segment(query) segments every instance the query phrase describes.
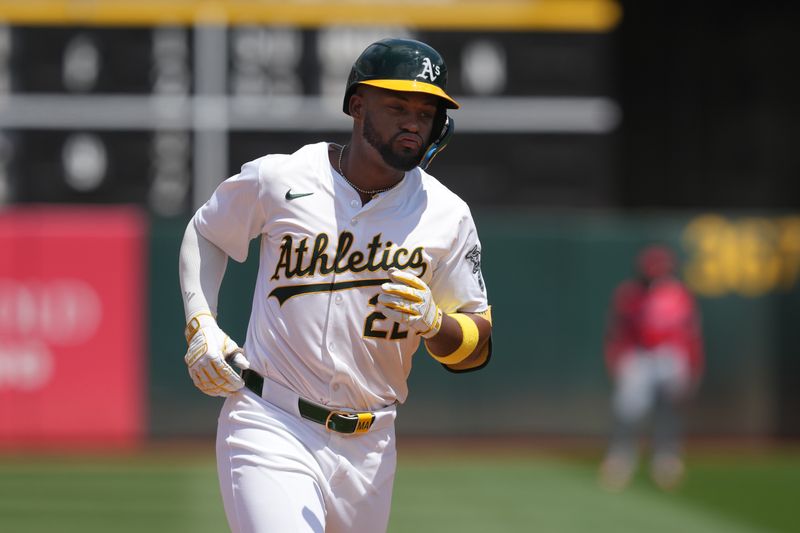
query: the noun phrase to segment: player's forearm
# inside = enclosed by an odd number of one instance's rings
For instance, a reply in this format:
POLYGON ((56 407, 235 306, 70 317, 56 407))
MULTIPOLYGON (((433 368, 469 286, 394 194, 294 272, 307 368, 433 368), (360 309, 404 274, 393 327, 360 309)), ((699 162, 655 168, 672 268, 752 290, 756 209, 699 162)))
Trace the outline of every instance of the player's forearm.
POLYGON ((453 363, 445 363, 449 366, 460 365, 470 366, 472 361, 477 358, 483 358, 491 335, 492 327, 491 322, 479 315, 471 313, 459 313, 472 323, 477 331, 477 340, 469 339, 476 334, 469 323, 461 323, 452 316, 447 314, 443 316, 441 328, 438 334, 431 338, 426 340, 426 348, 435 358, 441 362, 447 361, 448 356, 453 356, 459 360, 453 363), (465 342, 469 343, 469 350, 464 353, 465 342))
POLYGON ((491 339, 489 339, 482 348, 476 350, 468 357, 459 363, 450 365, 442 365, 449 370, 457 373, 477 370, 484 367, 488 362, 491 355, 491 339))
POLYGON ((180 249, 179 268, 179 275, 185 314, 187 321, 198 312, 209 311, 216 315, 218 295, 227 264, 227 255, 219 248, 197 232, 194 224, 191 220, 186 229, 180 249))

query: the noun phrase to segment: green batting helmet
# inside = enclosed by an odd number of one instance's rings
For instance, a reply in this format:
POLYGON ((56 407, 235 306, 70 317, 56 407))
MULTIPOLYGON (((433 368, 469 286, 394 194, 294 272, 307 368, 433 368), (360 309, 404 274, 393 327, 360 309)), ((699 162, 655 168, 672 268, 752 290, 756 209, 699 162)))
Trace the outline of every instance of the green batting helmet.
POLYGON ((358 85, 364 84, 396 91, 419 92, 431 94, 439 97, 447 108, 456 109, 460 107, 458 103, 446 93, 447 75, 447 68, 443 59, 437 51, 428 45, 419 41, 409 39, 387 38, 369 45, 356 60, 349 75, 342 110, 349 115, 349 100, 358 85))

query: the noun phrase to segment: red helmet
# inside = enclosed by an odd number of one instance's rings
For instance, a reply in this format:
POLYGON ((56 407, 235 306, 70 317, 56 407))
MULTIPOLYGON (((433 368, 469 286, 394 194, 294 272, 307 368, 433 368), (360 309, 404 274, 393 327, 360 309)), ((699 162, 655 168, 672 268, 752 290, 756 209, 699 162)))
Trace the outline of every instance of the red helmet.
POLYGON ((636 262, 638 270, 642 276, 648 279, 656 279, 674 274, 677 264, 675 253, 669 247, 662 245, 652 245, 645 248, 638 254, 636 262))

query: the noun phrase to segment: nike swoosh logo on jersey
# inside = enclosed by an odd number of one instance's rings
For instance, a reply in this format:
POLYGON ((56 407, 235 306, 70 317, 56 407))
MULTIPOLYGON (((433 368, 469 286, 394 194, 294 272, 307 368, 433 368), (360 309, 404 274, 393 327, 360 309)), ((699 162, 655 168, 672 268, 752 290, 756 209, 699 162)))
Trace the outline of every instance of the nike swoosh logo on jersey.
POLYGON ((288 201, 307 196, 314 194, 313 192, 305 193, 292 193, 290 188, 286 193, 285 198, 288 201))

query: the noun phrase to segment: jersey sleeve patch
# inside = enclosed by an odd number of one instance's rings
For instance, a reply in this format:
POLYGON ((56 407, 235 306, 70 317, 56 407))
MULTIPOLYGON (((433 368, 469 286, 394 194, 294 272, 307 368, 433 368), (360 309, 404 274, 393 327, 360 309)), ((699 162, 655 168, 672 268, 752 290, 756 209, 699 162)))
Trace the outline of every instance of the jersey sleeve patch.
POLYGON ((465 256, 465 258, 472 266, 472 272, 476 279, 481 291, 485 292, 485 288, 481 270, 481 251, 478 245, 476 244, 469 250, 465 256))

